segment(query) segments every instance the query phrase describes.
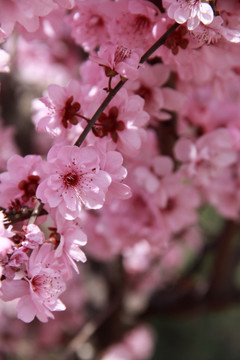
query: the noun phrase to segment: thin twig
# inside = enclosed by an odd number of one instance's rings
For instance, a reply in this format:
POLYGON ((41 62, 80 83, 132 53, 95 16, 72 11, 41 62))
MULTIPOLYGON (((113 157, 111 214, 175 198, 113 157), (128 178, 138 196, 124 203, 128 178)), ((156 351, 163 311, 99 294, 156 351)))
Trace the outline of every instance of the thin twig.
MULTIPOLYGON (((109 94, 107 96, 103 102, 99 107, 91 119, 82 133, 78 139, 75 143, 76 146, 80 146, 82 144, 90 130, 91 130, 95 123, 108 105, 114 97, 123 86, 126 83, 127 79, 123 79, 125 80, 120 80, 114 88, 110 90, 109 94)), ((142 64, 161 46, 165 43, 166 39, 176 30, 179 25, 178 23, 174 23, 153 45, 149 48, 141 58, 139 63, 142 64)))

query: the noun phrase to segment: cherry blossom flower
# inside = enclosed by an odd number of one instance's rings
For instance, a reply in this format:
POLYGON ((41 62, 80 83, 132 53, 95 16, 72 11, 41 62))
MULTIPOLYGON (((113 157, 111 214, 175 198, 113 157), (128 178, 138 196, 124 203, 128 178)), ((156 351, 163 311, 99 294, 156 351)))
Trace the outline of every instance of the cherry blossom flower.
POLYGON ((33 0, 30 2, 27 0, 15 1, 17 0, 1 0, 0 3, 1 12, 0 17, 0 21, 1 25, 0 30, 0 42, 5 39, 10 35, 13 30, 16 23, 18 23, 24 27, 27 31, 32 32, 36 31, 39 25, 39 18, 48 14, 54 9, 58 8, 58 4, 59 5, 66 8, 71 8, 74 4, 74 0, 45 0, 44 3, 37 0, 33 0))
POLYGON ((47 96, 39 99, 45 106, 38 106, 41 104, 34 104, 36 111, 33 120, 37 127, 38 131, 48 132, 52 136, 58 138, 58 141, 66 139, 68 129, 72 129, 73 125, 77 127, 77 132, 80 133, 82 129, 79 123, 81 120, 81 115, 83 115, 82 104, 84 88, 81 85, 77 80, 71 80, 66 87, 53 84, 49 85, 47 96))
POLYGON ((176 143, 174 151, 177 159, 188 164, 188 171, 191 176, 196 176, 199 181, 207 181, 208 178, 224 171, 227 167, 237 162, 237 155, 235 150, 233 147, 233 142, 229 130, 224 128, 220 128, 200 137, 195 143, 191 140, 186 138, 182 138, 176 143))
POLYGON ((90 52, 109 38, 109 33, 106 25, 110 21, 116 10, 111 1, 107 0, 91 0, 85 1, 77 0, 76 5, 70 15, 66 16, 66 22, 71 26, 72 30, 72 36, 77 43, 83 47, 85 51, 90 52))
POLYGON ((154 42, 154 38, 153 31, 154 27, 160 18, 160 12, 158 8, 150 2, 142 0, 123 0, 118 2, 118 11, 114 18, 108 24, 111 42, 114 43, 119 44, 127 48, 133 49, 136 48, 142 49, 143 52, 147 50, 154 42))
POLYGON ((24 226, 25 236, 24 242, 23 240, 21 244, 21 245, 29 249, 33 249, 44 243, 45 238, 44 233, 40 230, 38 226, 34 224, 30 224, 26 226, 24 226))
POLYGON ((53 208, 57 208, 65 219, 73 219, 79 216, 83 205, 91 209, 96 209, 101 208, 105 200, 105 195, 111 182, 111 178, 109 174, 101 169, 99 165, 100 161, 97 151, 92 147, 79 148, 75 146, 56 146, 49 151, 45 168, 47 178, 38 186, 37 195, 43 202, 53 208))
POLYGON ((61 294, 65 290, 66 286, 63 278, 61 269, 54 259, 54 255, 50 244, 44 244, 40 249, 34 249, 30 257, 26 275, 23 279, 17 280, 4 280, 2 283, 2 299, 6 301, 12 300, 16 298, 20 298, 17 308, 18 318, 27 323, 32 321, 35 316, 42 322, 47 322, 49 318, 54 318, 52 311, 61 311, 65 310, 65 306, 58 298, 61 294))
POLYGON ((173 19, 178 23, 182 24, 187 22, 187 26, 189 30, 194 30, 199 24, 201 22, 206 25, 210 24, 214 20, 214 15, 212 7, 207 3, 200 0, 164 0, 169 6, 167 10, 168 16, 173 19))
POLYGON ((128 92, 124 89, 122 89, 107 108, 100 116, 93 128, 94 135, 98 138, 102 138, 107 137, 111 139, 114 147, 126 156, 135 157, 141 146, 145 133, 143 128, 147 123, 150 115, 143 110, 144 105, 144 101, 140 96, 136 95, 128 96, 128 92))
POLYGON ((42 175, 42 168, 41 170, 42 161, 41 157, 36 155, 27 155, 26 157, 22 157, 18 155, 14 155, 7 161, 7 171, 0 174, 0 202, 1 206, 8 208, 10 206, 14 206, 14 202, 20 202, 22 204, 33 206, 35 199, 36 201, 35 195, 40 179, 42 175))
POLYGON ((97 56, 92 56, 89 58, 93 61, 96 61, 100 65, 104 67, 106 76, 111 77, 115 76, 118 74, 125 78, 132 79, 136 79, 138 74, 138 69, 139 63, 142 53, 142 49, 130 49, 120 45, 110 43, 106 43, 101 46, 99 52, 98 50, 97 56))
POLYGON ((197 47, 201 46, 206 43, 208 44, 212 43, 213 44, 219 41, 220 39, 225 38, 227 41, 235 43, 239 43, 240 41, 240 30, 238 29, 233 29, 229 28, 229 24, 228 26, 224 26, 224 21, 221 16, 215 16, 213 20, 210 24, 206 25, 202 23, 199 24, 194 30, 189 33, 190 38, 193 39, 191 46, 194 46, 194 43, 196 44, 195 46, 197 47))
POLYGON ((78 274, 79 272, 78 268, 75 262, 86 262, 86 257, 84 253, 81 249, 82 246, 86 245, 87 237, 85 233, 81 230, 79 225, 75 222, 69 221, 63 221, 61 217, 57 224, 56 231, 53 227, 53 230, 50 236, 55 238, 59 243, 56 248, 55 252, 55 256, 59 261, 65 265, 65 269, 68 278, 71 278, 72 273, 71 270, 71 266, 78 274))
POLYGON ((25 276, 26 270, 29 260, 29 258, 26 252, 26 247, 24 250, 23 246, 21 249, 15 247, 16 244, 14 244, 12 253, 10 256, 9 260, 4 265, 3 273, 6 278, 6 279, 13 280, 17 273, 18 279, 22 276, 25 276))
POLYGON ((181 98, 181 93, 176 90, 169 87, 165 87, 164 85, 167 81, 170 75, 170 67, 163 64, 156 64, 152 66, 146 64, 141 69, 138 74, 138 78, 134 81, 128 81, 126 85, 127 89, 140 96, 144 99, 144 110, 154 118, 161 120, 168 120, 170 117, 169 112, 166 110, 173 111, 178 111, 182 103, 181 98))

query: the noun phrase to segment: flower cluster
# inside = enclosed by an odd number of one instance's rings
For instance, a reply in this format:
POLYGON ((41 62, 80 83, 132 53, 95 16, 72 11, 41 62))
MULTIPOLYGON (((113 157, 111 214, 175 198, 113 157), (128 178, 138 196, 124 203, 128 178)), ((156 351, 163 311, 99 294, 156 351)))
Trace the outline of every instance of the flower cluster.
MULTIPOLYGON (((54 317, 52 312, 65 310, 65 306, 59 297, 66 289, 75 272, 79 273, 79 263, 84 263, 88 257, 100 262, 121 258, 123 271, 130 278, 128 290, 150 293, 174 277, 184 260, 185 251, 195 253, 201 248, 202 242, 198 221, 199 209, 207 204, 227 219, 238 220, 240 211, 240 121, 240 69, 239 65, 240 47, 239 3, 231 6, 226 1, 162 0, 160 9, 148 0, 47 0, 43 2, 23 0, 0 0, 0 72, 9 72, 13 66, 18 80, 42 94, 32 101, 32 121, 38 134, 34 139, 36 154, 21 156, 12 140, 12 129, 3 127, 0 151, 0 267, 1 277, 0 296, 3 301, 18 299, 17 317, 25 322, 30 322, 36 317, 43 323, 54 317), (147 51, 162 36, 168 35, 153 54, 147 51), (137 285, 130 285, 140 278, 137 285), (89 133, 83 137, 89 125, 89 133), (42 144, 39 136, 45 136, 42 144)), ((148 331, 142 330, 149 349, 143 357, 138 350, 134 340, 140 330, 135 330, 119 344, 105 352, 102 359, 110 359, 111 354, 125 353, 130 342, 132 355, 124 355, 126 359, 147 359, 152 347, 148 331)))

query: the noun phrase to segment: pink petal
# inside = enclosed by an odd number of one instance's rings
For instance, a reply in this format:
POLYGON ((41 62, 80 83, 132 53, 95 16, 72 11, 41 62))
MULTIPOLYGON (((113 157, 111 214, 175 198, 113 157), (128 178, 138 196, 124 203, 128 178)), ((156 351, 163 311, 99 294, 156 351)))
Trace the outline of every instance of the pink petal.
POLYGON ((202 23, 206 25, 211 23, 213 21, 214 17, 213 9, 212 8, 209 4, 205 3, 201 3, 200 6, 200 12, 198 12, 198 17, 202 23))
POLYGON ((19 298, 29 293, 29 286, 27 282, 23 280, 4 280, 3 282, 2 280, 2 285, 1 290, 3 294, 1 297, 3 301, 9 301, 14 299, 19 298))
POLYGON ((34 318, 36 314, 36 310, 33 302, 30 295, 25 295, 27 296, 22 297, 19 302, 17 306, 17 308, 18 318, 23 321, 27 323, 31 322, 34 318))

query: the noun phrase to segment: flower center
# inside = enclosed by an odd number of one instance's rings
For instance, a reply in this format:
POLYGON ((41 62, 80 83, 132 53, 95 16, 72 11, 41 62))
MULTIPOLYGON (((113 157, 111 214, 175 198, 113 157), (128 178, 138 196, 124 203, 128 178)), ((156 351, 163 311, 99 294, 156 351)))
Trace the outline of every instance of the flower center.
POLYGON ((32 285, 33 291, 37 291, 44 283, 44 279, 43 276, 39 275, 35 275, 32 279, 31 283, 32 285))
POLYGON ((118 46, 116 49, 114 56, 114 60, 115 64, 117 64, 124 61, 125 59, 130 57, 131 53, 131 50, 127 48, 122 46, 118 46))
POLYGON ((70 187, 68 186, 74 187, 78 184, 79 178, 77 174, 75 173, 70 172, 65 175, 64 174, 63 181, 66 187, 70 187))
POLYGON ((184 26, 180 26, 179 29, 178 29, 169 36, 165 42, 165 46, 167 46, 172 51, 173 55, 176 55, 178 53, 179 49, 179 47, 183 49, 186 49, 188 45, 189 41, 188 39, 184 38, 184 36, 187 32, 187 28, 184 26))
POLYGON ((143 85, 136 91, 136 94, 140 96, 147 102, 151 101, 152 97, 152 90, 149 88, 143 85))
POLYGON ((114 142, 116 143, 118 139, 118 131, 122 131, 125 129, 125 125, 123 121, 119 120, 117 120, 119 111, 118 112, 118 108, 114 106, 109 111, 108 116, 104 113, 102 113, 98 120, 98 121, 93 128, 93 131, 94 135, 101 138, 106 136, 109 134, 114 142))
POLYGON ((62 124, 65 127, 63 128, 67 128, 68 126, 68 122, 72 124, 72 125, 76 125, 78 124, 78 120, 77 118, 78 114, 77 114, 81 107, 81 106, 78 102, 74 102, 73 104, 73 96, 72 96, 68 98, 63 109, 62 124))
POLYGON ((39 176, 35 175, 29 175, 27 179, 28 180, 23 180, 18 184, 18 188, 23 191, 24 194, 23 194, 21 198, 23 202, 27 202, 28 201, 34 196, 35 196, 36 190, 39 184, 40 178, 39 176))

